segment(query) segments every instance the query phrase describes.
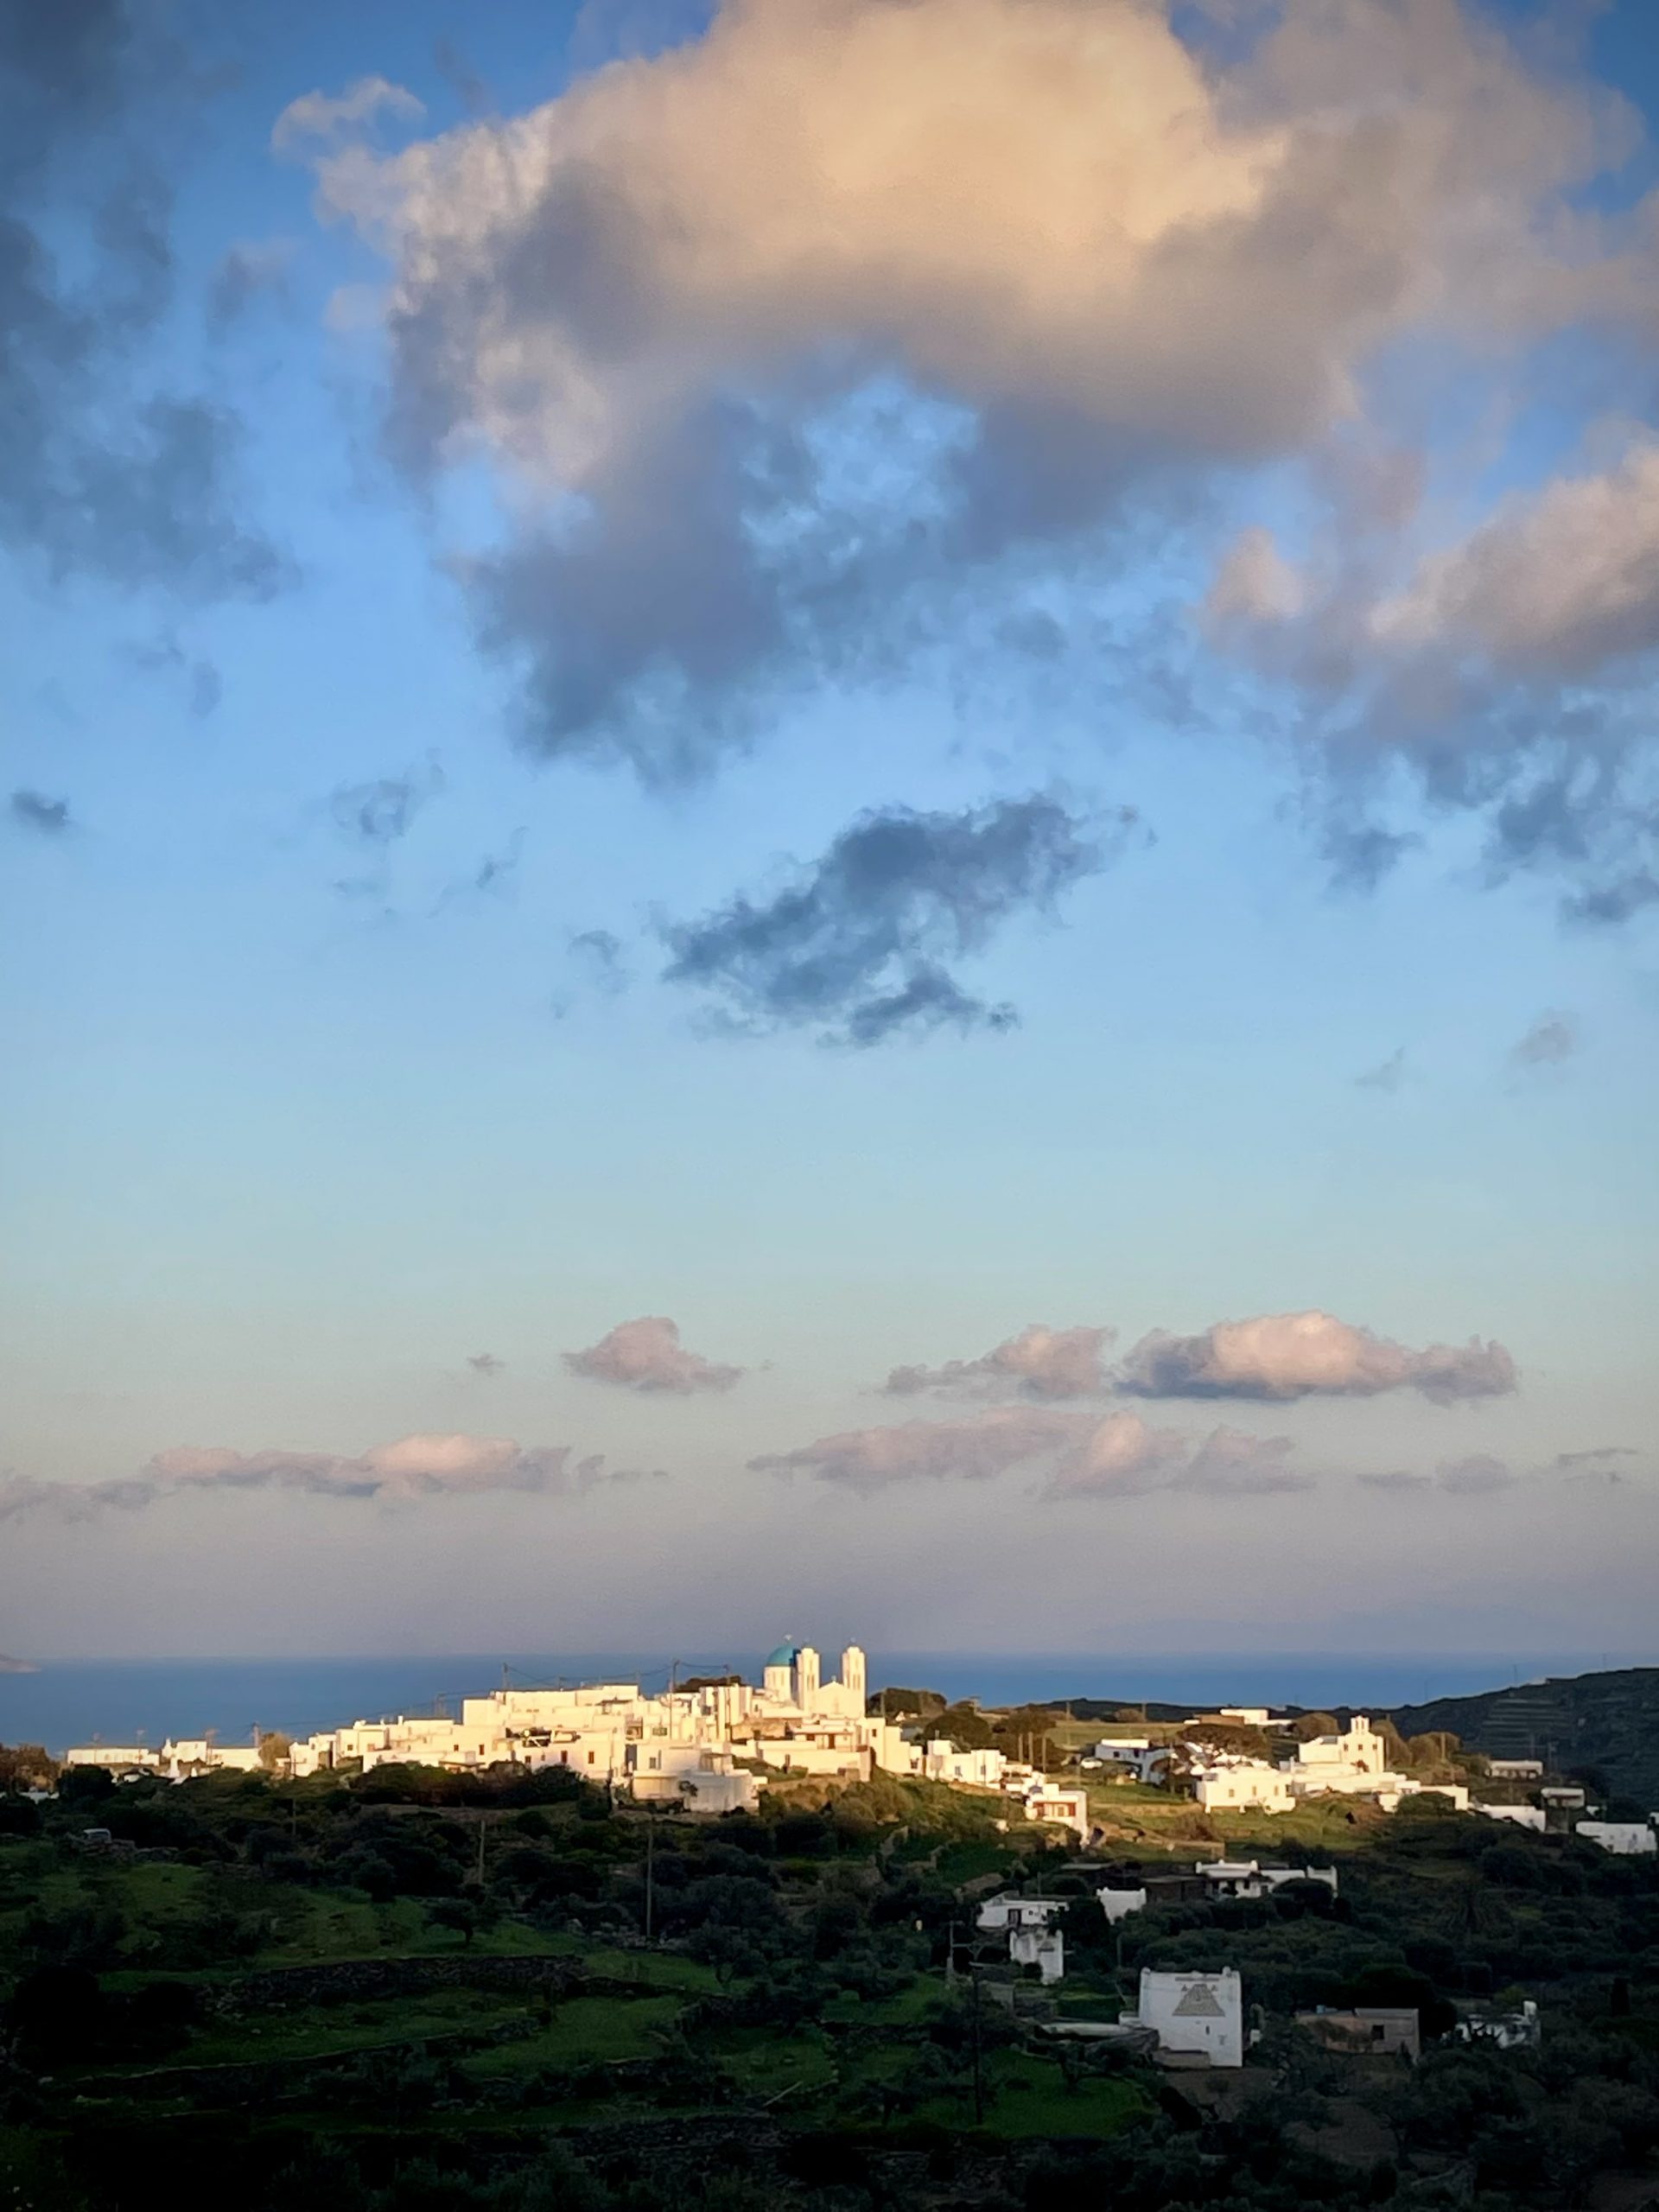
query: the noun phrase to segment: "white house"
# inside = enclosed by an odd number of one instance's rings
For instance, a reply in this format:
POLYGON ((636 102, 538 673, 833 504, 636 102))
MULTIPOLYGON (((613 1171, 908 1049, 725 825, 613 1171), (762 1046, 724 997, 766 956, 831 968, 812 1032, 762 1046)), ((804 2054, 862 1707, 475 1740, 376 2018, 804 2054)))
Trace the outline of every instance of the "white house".
POLYGON ((1212 1897, 1259 1899, 1290 1883, 1313 1882, 1327 1887, 1333 1895, 1338 1892, 1338 1880, 1336 1868, 1262 1866, 1257 1861, 1219 1861, 1198 1866, 1195 1870, 1212 1897))
POLYGON ((1580 1821, 1573 1834, 1600 1846, 1606 1851, 1619 1855, 1650 1855, 1659 1849, 1659 1836, 1649 1823, 1580 1821))
POLYGON ((1027 1787, 1023 1794, 1027 1819, 1070 1827, 1085 1842, 1092 1829, 1085 1789, 1046 1780, 1027 1787))
POLYGON ((1233 1811, 1260 1810, 1273 1814, 1288 1812, 1293 1805, 1293 1783, 1284 1772, 1266 1761, 1243 1759, 1220 1759, 1195 1769, 1191 1778, 1194 1796, 1204 1810, 1233 1811))
POLYGON ((1536 2000, 1523 1999, 1518 2009, 1499 2010, 1489 2005, 1472 2004, 1459 2006, 1459 2015, 1452 2031, 1456 2040, 1466 2043, 1491 2044, 1501 2049, 1535 2047, 1541 2042, 1541 2025, 1536 2000))
POLYGON ((1128 1916, 1146 1909, 1148 1893, 1145 1888, 1134 1890, 1103 1888, 1096 1894, 1109 1924, 1115 1926, 1128 1916))
POLYGON ((1236 1968, 1204 1973, 1147 1970, 1141 1969, 1136 2012, 1121 2016, 1126 2024, 1137 2023, 1156 2032, 1161 2050, 1199 2057, 1217 2068, 1239 2068, 1243 2063, 1245 2048, 1241 1978, 1236 1968))
POLYGON ((1221 1707, 1216 1715, 1218 1719, 1236 1725, 1264 1728, 1270 1725, 1273 1716, 1269 1707, 1221 1707))
POLYGON ((1064 1936, 1059 1929, 1033 1926, 1011 1926, 1008 1931, 1009 1957, 1018 1966, 1035 1966, 1045 1986, 1064 1978, 1064 1936))
POLYGON ((1488 1761, 1488 1772, 1494 1780, 1541 1781, 1544 1771, 1543 1762, 1535 1758, 1492 1758, 1488 1761))
POLYGON ((1093 1746, 1092 1757, 1099 1762, 1132 1773, 1142 1783, 1152 1782, 1167 1768, 1171 1758, 1168 1745, 1154 1745, 1147 1737, 1128 1737, 1102 1739, 1093 1746))
POLYGON ((982 1930, 995 1931, 1020 1928, 1044 1928, 1065 1910, 1066 1900, 1021 1897, 1011 1892, 1002 1892, 982 1901, 976 1916, 976 1924, 982 1930))
POLYGON ((62 1764, 67 1766, 102 1766, 116 1776, 129 1772, 152 1772, 159 1770, 160 1762, 157 1753, 150 1747, 92 1745, 67 1750, 62 1764))
POLYGON ((946 1739, 931 1739, 924 1745, 920 1771, 925 1778, 964 1786, 998 1789, 1004 1783, 1007 1764, 1005 1753, 993 1746, 959 1751, 946 1739))
POLYGON ((1503 1821, 1534 1832, 1543 1833, 1547 1828, 1548 1815, 1543 1808, 1528 1805, 1481 1804, 1473 1808, 1488 1817, 1503 1821))

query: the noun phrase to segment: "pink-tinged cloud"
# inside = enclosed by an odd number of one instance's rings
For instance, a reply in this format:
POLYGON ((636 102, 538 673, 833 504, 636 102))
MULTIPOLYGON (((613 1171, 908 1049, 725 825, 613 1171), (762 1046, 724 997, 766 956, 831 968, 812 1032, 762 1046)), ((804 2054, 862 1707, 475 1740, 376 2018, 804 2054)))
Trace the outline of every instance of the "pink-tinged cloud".
POLYGON ((512 1440, 456 1434, 416 1434, 372 1447, 357 1456, 270 1449, 245 1453, 226 1447, 176 1446, 156 1453, 137 1477, 84 1484, 42 1483, 16 1477, 0 1478, 0 1520, 35 1516, 79 1522, 108 1510, 138 1510, 161 1499, 219 1491, 281 1491, 327 1497, 399 1503, 437 1497, 505 1491, 544 1495, 582 1494, 599 1484, 638 1480, 636 1471, 608 1468, 601 1454, 577 1458, 569 1446, 524 1446, 512 1440))
POLYGON ((683 1395, 729 1389, 743 1376, 743 1369, 712 1362, 683 1346, 677 1325, 666 1316, 647 1316, 620 1323, 591 1347, 563 1356, 566 1367, 581 1376, 640 1392, 683 1395))
POLYGON ((1077 1433, 1076 1417, 1036 1407, 991 1407, 956 1419, 877 1427, 832 1434, 787 1453, 762 1455, 749 1461, 752 1469, 772 1471, 807 1471, 822 1480, 868 1493, 927 1479, 987 1480, 1065 1444, 1077 1433))
POLYGON ((1128 1395, 1159 1398, 1225 1398, 1284 1402, 1316 1395, 1367 1396, 1408 1388, 1438 1403, 1505 1395, 1517 1388, 1513 1358, 1499 1343, 1472 1338, 1465 1345, 1434 1344, 1417 1351, 1318 1310, 1220 1323, 1189 1338, 1154 1331, 1133 1347, 1116 1375, 1117 1388, 1128 1395))
POLYGON ((749 1463, 757 1471, 810 1473, 819 1480, 868 1495, 927 1480, 984 1482, 1025 1465, 1046 1465, 1047 1478, 1039 1495, 1050 1501, 1136 1497, 1166 1490, 1224 1496, 1306 1488, 1313 1479, 1286 1466, 1291 1443, 1285 1438, 1257 1439, 1223 1427, 1201 1439, 1152 1427, 1137 1414, 1116 1410, 1102 1419, 1090 1414, 1033 1405, 996 1406, 953 1419, 877 1427, 832 1434, 790 1452, 760 1456, 749 1463))
POLYGON ((915 1364, 893 1368, 883 1387, 887 1394, 906 1395, 931 1392, 969 1395, 1017 1389, 1032 1399, 1052 1401, 1103 1395, 1110 1389, 1102 1357, 1116 1333, 1110 1328, 1080 1326, 1060 1330, 1033 1323, 976 1360, 953 1360, 934 1369, 915 1364))

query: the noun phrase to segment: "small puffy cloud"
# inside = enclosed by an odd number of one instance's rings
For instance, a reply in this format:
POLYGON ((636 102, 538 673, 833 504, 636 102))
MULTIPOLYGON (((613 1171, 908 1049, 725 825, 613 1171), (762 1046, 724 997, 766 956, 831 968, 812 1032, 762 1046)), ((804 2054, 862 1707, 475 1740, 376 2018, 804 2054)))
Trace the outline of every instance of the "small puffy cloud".
POLYGON ((954 1419, 871 1427, 826 1436, 793 1452, 760 1456, 749 1463, 756 1470, 782 1472, 807 1471, 822 1481, 868 1495, 924 1481, 987 1481, 1025 1465, 1046 1463, 1048 1472, 1039 1495, 1051 1502, 1136 1497, 1160 1491, 1243 1496, 1306 1488, 1313 1479, 1288 1468, 1289 1439, 1256 1439, 1223 1427, 1201 1439, 1151 1427, 1140 1414, 1123 1410, 1098 1416, 1036 1403, 989 1407, 954 1419))
POLYGON ((317 90, 294 99, 278 114, 270 133, 272 150, 285 153, 307 145, 331 146, 381 120, 418 122, 425 114, 424 104, 410 91, 377 74, 359 78, 341 94, 329 95, 317 90))
POLYGON ((486 1378, 493 1377, 505 1370, 505 1363, 490 1351, 484 1351, 467 1357, 467 1365, 475 1372, 486 1378))
POLYGON ((551 1495, 585 1491, 600 1483, 633 1480, 631 1471, 609 1471, 601 1455, 577 1459, 569 1446, 525 1446, 508 1439, 436 1433, 408 1436, 353 1456, 281 1449, 243 1452, 226 1447, 177 1446, 156 1453, 136 1477, 89 1484, 48 1484, 14 1476, 0 1478, 0 1521, 34 1516, 79 1522, 109 1510, 137 1510, 163 1498, 219 1491, 278 1491, 336 1498, 401 1503, 436 1497, 505 1491, 551 1495))
POLYGON ((948 1362, 937 1369, 914 1365, 894 1367, 883 1387, 889 1395, 913 1395, 928 1392, 977 1394, 1016 1389, 1036 1400, 1055 1400, 1103 1395, 1110 1388, 1103 1366, 1103 1354, 1116 1333, 1108 1327, 1078 1326, 1060 1330, 1033 1323, 976 1360, 948 1362))
POLYGON ((1317 1310, 1218 1324, 1194 1337, 1154 1331, 1132 1349, 1117 1373, 1118 1389, 1145 1397, 1233 1398, 1283 1402, 1316 1395, 1364 1396, 1408 1388, 1439 1403, 1508 1394, 1517 1387, 1514 1362, 1503 1345, 1474 1338, 1464 1346, 1435 1344, 1416 1351, 1317 1310))
MULTIPOLYGON (((999 927, 1022 910, 1049 911, 1062 891, 1105 865, 1107 845, 1090 824, 1052 796, 1035 795, 949 814, 895 808, 865 814, 836 837, 819 860, 763 902, 741 896, 696 921, 671 925, 664 933, 672 956, 664 979, 703 991, 729 1023, 753 1030, 815 1025, 824 1038, 855 1045, 874 1045, 902 1029, 1006 1027, 1014 1014, 968 995, 938 963, 982 950, 999 927)), ((1105 835, 1121 844, 1135 817, 1117 816, 1105 835)))
POLYGON ((683 1346, 677 1325, 666 1316, 646 1316, 620 1324, 590 1348, 564 1355, 565 1366, 578 1376, 648 1394, 668 1393, 686 1395, 700 1392, 728 1390, 742 1377, 743 1369, 714 1363, 683 1346))
POLYGON ((67 798, 52 798, 32 788, 19 788, 11 793, 8 808, 14 823, 44 836, 54 837, 66 834, 72 826, 71 809, 67 798))
POLYGON ((1580 1039, 1578 1025, 1572 1014, 1546 1011, 1512 1046, 1507 1057, 1510 1068, 1517 1073, 1564 1064, 1577 1051, 1580 1039))

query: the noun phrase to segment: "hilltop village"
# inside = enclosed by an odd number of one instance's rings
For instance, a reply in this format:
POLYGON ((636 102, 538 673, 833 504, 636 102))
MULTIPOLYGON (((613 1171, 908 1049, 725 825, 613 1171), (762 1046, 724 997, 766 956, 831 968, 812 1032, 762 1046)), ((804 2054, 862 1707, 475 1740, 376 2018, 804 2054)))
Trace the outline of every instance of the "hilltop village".
MULTIPOLYGON (((652 1694, 633 1681, 501 1688, 459 1700, 459 1711, 359 1719, 296 1739, 273 1732, 250 1746, 224 1745, 211 1737, 168 1737, 159 1747, 94 1742, 69 1748, 63 1764, 180 1781, 219 1771, 278 1772, 290 1778, 410 1764, 461 1773, 561 1768, 635 1799, 706 1815, 754 1809, 768 1781, 810 1777, 847 1783, 889 1774, 1007 1796, 1029 1819, 1057 1824, 1086 1842, 1097 1826, 1090 1802, 1124 1782, 1186 1796, 1204 1813, 1284 1815, 1309 1799, 1336 1796, 1392 1813, 1408 1799, 1431 1793, 1446 1806, 1542 1828, 1552 1815, 1586 1814, 1586 1789, 1547 1780, 1541 1758, 1484 1759, 1441 1736, 1413 1751, 1389 1724, 1236 1706, 1140 1729, 1120 1715, 1094 1741, 1058 1745, 1045 1732, 1043 1762, 961 1738, 977 1707, 944 1708, 939 1698, 895 1690, 868 1695, 865 1651, 849 1644, 832 1678, 814 1646, 785 1643, 766 1658, 759 1687, 734 1675, 690 1678, 652 1694)), ((1655 1847, 1649 1823, 1600 1823, 1582 1816, 1573 1825, 1608 1848, 1641 1853, 1655 1847)))
MULTIPOLYGON (((1138 1729, 1118 1719, 1090 1743, 1060 1745, 1046 1730, 1020 1739, 1034 1756, 1020 1757, 998 1744, 963 1741, 983 1727, 976 1706, 928 1715, 920 1693, 868 1693, 865 1651, 849 1644, 832 1678, 814 1646, 785 1643, 766 1656, 758 1687, 734 1675, 690 1679, 651 1695, 637 1681, 502 1688, 459 1700, 460 1713, 360 1719, 296 1740, 272 1733, 253 1746, 221 1746, 208 1738, 169 1738, 157 1749, 88 1744, 67 1751, 66 1767, 102 1767, 123 1781, 149 1774, 174 1783, 221 1772, 264 1772, 293 1779, 414 1766, 460 1774, 561 1770, 638 1804, 708 1817, 756 1811, 765 1789, 811 1779, 842 1787, 890 1775, 1002 1799, 1008 1816, 1052 1826, 1087 1848, 1109 1836, 1114 1796, 1124 1787, 1191 1802, 1201 1815, 1289 1815, 1300 1806, 1335 1798, 1389 1815, 1414 1799, 1544 1832, 1553 1825, 1618 1854, 1651 1855, 1659 1846, 1659 1813, 1643 1820, 1597 1820, 1584 1785, 1548 1777, 1541 1759, 1483 1759, 1445 1736, 1410 1745, 1367 1716, 1276 1715, 1269 1707, 1226 1707, 1183 1723, 1138 1729)), ((1044 1942, 1042 1915, 1006 1923, 1011 1955, 1052 1980, 1064 1973, 1059 1937, 1044 1942)), ((1238 1870, 1224 1862, 1196 1871, 1237 1895, 1238 1870)), ((1267 1894, 1286 1871, 1248 1864, 1255 1895, 1267 1894)), ((1109 1918, 1129 1908, 1122 1897, 1102 1893, 1109 1918)))

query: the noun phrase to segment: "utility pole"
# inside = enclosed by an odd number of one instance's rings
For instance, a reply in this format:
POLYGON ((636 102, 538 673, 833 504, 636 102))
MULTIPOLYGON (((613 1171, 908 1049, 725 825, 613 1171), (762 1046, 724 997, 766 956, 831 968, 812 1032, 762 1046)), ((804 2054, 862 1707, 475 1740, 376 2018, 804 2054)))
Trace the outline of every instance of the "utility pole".
POLYGON ((974 2116, 976 2127, 983 2123, 983 2089, 981 2012, 981 1991, 978 1959, 970 1955, 969 1969, 972 1993, 972 2053, 974 2116))
POLYGON ((486 1845, 489 1814, 482 1813, 479 1821, 478 1852, 475 1878, 478 1886, 482 1887, 485 1877, 485 1864, 486 1845))
POLYGON ((652 1941, 654 1927, 654 1834, 656 1821, 655 1804, 652 1802, 648 1808, 644 1922, 644 1932, 647 1944, 652 1941))

